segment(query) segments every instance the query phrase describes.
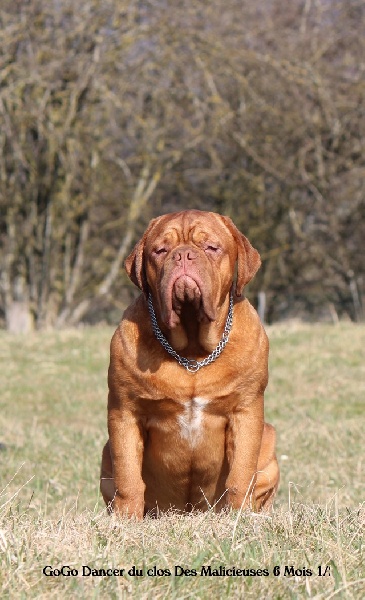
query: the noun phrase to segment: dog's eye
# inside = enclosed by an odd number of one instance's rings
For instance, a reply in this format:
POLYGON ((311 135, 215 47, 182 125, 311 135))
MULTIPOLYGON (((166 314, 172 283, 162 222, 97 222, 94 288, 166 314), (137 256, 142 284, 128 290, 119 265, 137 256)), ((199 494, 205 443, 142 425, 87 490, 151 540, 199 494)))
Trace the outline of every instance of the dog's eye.
POLYGON ((154 251, 155 254, 159 255, 163 254, 167 252, 167 249, 164 247, 160 247, 162 248, 156 248, 154 251))
POLYGON ((214 253, 218 252, 220 248, 218 246, 211 244, 207 245, 205 248, 206 252, 207 251, 214 253))

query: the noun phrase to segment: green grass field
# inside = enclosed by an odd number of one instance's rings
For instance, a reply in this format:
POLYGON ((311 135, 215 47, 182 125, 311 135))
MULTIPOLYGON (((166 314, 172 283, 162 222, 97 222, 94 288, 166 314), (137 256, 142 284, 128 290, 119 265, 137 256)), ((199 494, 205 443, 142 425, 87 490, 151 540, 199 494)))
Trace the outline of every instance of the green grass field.
POLYGON ((346 323, 337 326, 288 324, 271 327, 268 331, 271 342, 270 381, 266 396, 266 419, 277 427, 281 485, 271 516, 232 512, 223 514, 197 513, 184 516, 173 514, 139 523, 107 517, 98 490, 100 454, 106 438, 106 378, 111 330, 104 328, 39 333, 23 338, 0 332, 0 598, 8 598, 203 598, 247 598, 251 599, 338 598, 364 599, 365 593, 364 532, 364 467, 365 327, 346 323), (123 575, 90 575, 91 569, 124 569, 123 575), (64 565, 73 569, 73 575, 44 575, 64 565), (244 574, 223 573, 232 568, 244 570, 244 574))

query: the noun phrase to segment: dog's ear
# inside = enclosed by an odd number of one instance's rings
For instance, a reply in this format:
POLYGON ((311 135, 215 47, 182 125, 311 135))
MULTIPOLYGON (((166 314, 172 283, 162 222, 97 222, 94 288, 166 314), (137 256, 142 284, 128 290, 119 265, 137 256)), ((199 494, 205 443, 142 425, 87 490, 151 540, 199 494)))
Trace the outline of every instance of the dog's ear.
POLYGON ((156 218, 151 220, 147 228, 142 237, 129 255, 125 260, 124 265, 127 273, 132 282, 147 296, 148 294, 148 287, 144 265, 144 249, 147 236, 154 225, 160 218, 156 218))
POLYGON ((248 240, 237 228, 229 217, 222 216, 223 221, 230 231, 237 245, 237 278, 235 292, 237 296, 241 296, 245 286, 254 276, 258 270, 261 264, 261 259, 257 250, 252 246, 248 240))

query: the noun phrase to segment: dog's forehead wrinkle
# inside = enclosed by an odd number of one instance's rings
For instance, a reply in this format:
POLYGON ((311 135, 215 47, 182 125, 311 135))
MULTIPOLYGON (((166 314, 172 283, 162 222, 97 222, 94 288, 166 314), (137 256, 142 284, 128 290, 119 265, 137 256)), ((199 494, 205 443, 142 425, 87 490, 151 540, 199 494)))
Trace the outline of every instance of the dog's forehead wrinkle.
POLYGON ((181 235, 177 227, 171 227, 167 229, 163 228, 161 232, 158 236, 151 236, 151 244, 154 246, 158 246, 165 243, 172 243, 178 241, 181 235))
POLYGON ((189 211, 169 215, 171 221, 164 219, 159 223, 149 232, 148 243, 151 242, 154 246, 166 243, 187 243, 197 241, 207 240, 216 241, 227 235, 231 236, 227 227, 219 220, 215 218, 215 225, 214 230, 211 228, 207 229, 207 224, 200 216, 200 211, 192 211, 194 214, 189 211))
POLYGON ((195 238, 208 239, 215 237, 219 237, 219 229, 223 233, 225 232, 219 226, 219 222, 216 223, 216 228, 215 226, 213 231, 212 227, 208 229, 206 224, 198 219, 197 219, 190 223, 186 235, 186 239, 191 239, 195 238))

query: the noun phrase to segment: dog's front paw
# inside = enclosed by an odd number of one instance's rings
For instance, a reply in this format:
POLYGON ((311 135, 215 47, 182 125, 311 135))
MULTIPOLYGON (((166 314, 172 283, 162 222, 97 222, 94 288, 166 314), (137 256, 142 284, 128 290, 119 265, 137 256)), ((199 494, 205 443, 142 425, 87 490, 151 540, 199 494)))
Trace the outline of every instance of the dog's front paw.
POLYGON ((142 520, 144 515, 144 498, 137 497, 129 498, 125 498, 121 497, 117 492, 113 501, 112 506, 114 513, 119 517, 125 517, 134 518, 138 520, 142 520))
POLYGON ((238 488, 239 487, 231 486, 227 489, 227 506, 232 509, 237 510, 237 509, 244 510, 252 510, 252 493, 250 493, 250 490, 243 491, 238 488))

